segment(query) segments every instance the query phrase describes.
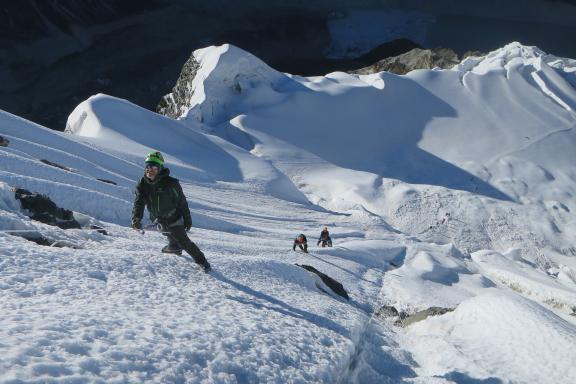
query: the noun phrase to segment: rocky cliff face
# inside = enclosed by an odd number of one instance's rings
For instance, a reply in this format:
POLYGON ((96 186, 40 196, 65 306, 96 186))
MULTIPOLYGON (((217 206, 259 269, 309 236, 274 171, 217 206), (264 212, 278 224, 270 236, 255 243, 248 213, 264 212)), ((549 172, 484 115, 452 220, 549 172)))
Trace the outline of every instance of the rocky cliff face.
MULTIPOLYGON (((372 65, 356 70, 349 72, 356 74, 370 74, 385 71, 397 74, 405 74, 413 70, 420 69, 430 69, 437 68, 448 69, 461 62, 458 56, 453 50, 446 48, 425 49, 415 48, 406 53, 393 57, 381 60, 372 65)), ((465 54, 463 58, 468 56, 473 53, 465 54)), ((476 55, 480 55, 478 52, 476 55)))
POLYGON ((176 119, 181 115, 186 105, 188 105, 193 93, 192 82, 200 66, 199 62, 195 58, 193 54, 186 62, 183 67, 175 86, 172 91, 173 92, 164 96, 155 110, 161 114, 176 119))

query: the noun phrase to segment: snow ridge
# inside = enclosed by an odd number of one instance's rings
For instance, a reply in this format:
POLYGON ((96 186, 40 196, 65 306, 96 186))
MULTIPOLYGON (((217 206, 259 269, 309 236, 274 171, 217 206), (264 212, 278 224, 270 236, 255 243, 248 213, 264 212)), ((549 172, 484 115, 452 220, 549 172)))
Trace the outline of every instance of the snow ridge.
POLYGON ((182 117, 186 119, 191 119, 211 125, 216 125, 232 118, 244 110, 248 104, 253 108, 264 105, 276 104, 282 101, 283 97, 279 89, 287 79, 285 75, 274 70, 256 57, 232 45, 225 44, 218 47, 210 47, 194 51, 193 56, 200 65, 196 75, 191 83, 192 95, 182 117))

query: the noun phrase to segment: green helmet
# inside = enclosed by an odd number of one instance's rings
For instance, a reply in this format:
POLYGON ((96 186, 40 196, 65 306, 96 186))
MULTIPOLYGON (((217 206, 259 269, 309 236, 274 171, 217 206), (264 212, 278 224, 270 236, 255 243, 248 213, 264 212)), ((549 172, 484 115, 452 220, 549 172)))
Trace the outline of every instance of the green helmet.
POLYGON ((162 154, 158 151, 156 151, 148 154, 145 160, 145 164, 152 163, 158 165, 159 167, 163 167, 164 161, 162 154))

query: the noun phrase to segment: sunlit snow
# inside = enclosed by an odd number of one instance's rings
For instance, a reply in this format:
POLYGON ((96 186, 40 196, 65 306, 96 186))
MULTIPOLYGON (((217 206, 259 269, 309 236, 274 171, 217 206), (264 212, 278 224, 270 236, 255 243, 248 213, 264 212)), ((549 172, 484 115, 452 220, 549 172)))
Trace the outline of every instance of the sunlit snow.
POLYGON ((309 79, 277 72, 257 58, 233 46, 209 47, 194 53, 201 67, 192 85, 195 93, 176 121, 110 96, 98 94, 79 104, 69 117, 66 133, 55 132, 0 110, 0 135, 11 142, 0 150, 0 383, 74 382, 261 383, 472 383, 570 383, 576 381, 576 167, 576 61, 554 57, 534 47, 513 43, 484 57, 469 58, 451 70, 419 70, 400 77, 389 73, 359 76, 339 72, 309 79), (154 149, 162 152, 173 175, 181 180, 194 221, 190 236, 203 251, 215 270, 207 276, 184 258, 159 253, 166 240, 157 231, 136 232, 129 228, 133 189, 142 172, 144 155, 154 149), (16 186, 44 194, 61 207, 72 210, 84 229, 63 230, 28 219, 14 195, 16 186), (450 310, 403 327, 377 313, 384 305, 409 315, 435 306, 450 310), (294 264, 310 265, 343 284, 351 300, 334 295, 317 277, 294 264), (292 241, 299 232, 308 235, 310 254, 292 252, 292 241), (16 234, 38 233, 65 247, 41 246, 16 234), (334 248, 319 248, 315 243, 324 225, 330 230, 334 248), (69 171, 40 162, 41 158, 68 167, 69 171), (90 225, 103 226, 109 235, 89 229, 90 225))

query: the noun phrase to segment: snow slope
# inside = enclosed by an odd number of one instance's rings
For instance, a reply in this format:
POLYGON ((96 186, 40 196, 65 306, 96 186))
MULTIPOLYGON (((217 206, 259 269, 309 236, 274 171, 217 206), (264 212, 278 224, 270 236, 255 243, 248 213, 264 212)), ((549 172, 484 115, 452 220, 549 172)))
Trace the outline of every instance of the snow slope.
POLYGON ((534 48, 513 43, 482 58, 471 58, 449 71, 416 71, 402 77, 384 73, 361 77, 338 73, 304 79, 275 71, 253 56, 227 44, 195 52, 201 68, 192 85, 195 93, 181 120, 171 120, 109 95, 95 95, 79 105, 69 118, 66 134, 55 132, 0 111, 0 134, 11 142, 0 151, 0 383, 64 382, 325 383, 573 382, 576 333, 576 252, 574 148, 575 62, 554 57, 534 48), (165 238, 156 231, 135 232, 129 228, 132 189, 141 175, 144 155, 151 150, 162 150, 172 174, 181 179, 195 225, 190 234, 216 270, 205 276, 184 258, 160 254, 165 238), (80 223, 104 226, 108 236, 89 229, 63 230, 29 220, 12 194, 15 186, 46 194, 60 206, 73 210, 80 223), (383 304, 410 314, 433 306, 454 310, 401 328, 375 314, 383 304), (350 296, 349 302, 331 292, 318 277, 293 264, 308 264, 342 283, 350 296), (68 247, 41 246, 13 234, 39 233, 68 247), (311 254, 291 252, 292 240, 299 232, 308 235, 311 254), (316 236, 327 225, 335 248, 317 248, 316 236), (58 163, 72 171, 43 164, 40 159, 58 163))
POLYGON ((404 77, 386 73, 364 76, 335 73, 315 78, 301 78, 285 75, 283 81, 278 80, 279 73, 258 63, 247 72, 245 63, 258 59, 234 47, 225 46, 194 53, 201 66, 196 79, 220 79, 209 88, 195 88, 204 101, 192 103, 181 119, 190 124, 200 121, 209 122, 213 133, 271 162, 298 185, 311 201, 339 211, 357 205, 383 218, 398 229, 411 234, 421 233, 447 214, 451 215, 455 233, 449 239, 470 250, 496 247, 503 252, 510 246, 521 247, 534 258, 534 252, 562 254, 574 244, 573 231, 557 231, 557 227, 573 227, 575 185, 574 152, 576 61, 549 56, 536 48, 513 43, 482 58, 470 58, 451 71, 415 71, 404 77), (208 105, 236 105, 226 113, 213 114, 208 105), (230 91, 249 79, 251 87, 241 86, 239 92, 230 91), (422 221, 423 210, 433 219, 422 221), (215 62, 226 62, 221 71, 215 62), (506 223, 500 223, 500 217, 506 217, 506 223), (282 100, 270 105, 269 100, 282 100))

